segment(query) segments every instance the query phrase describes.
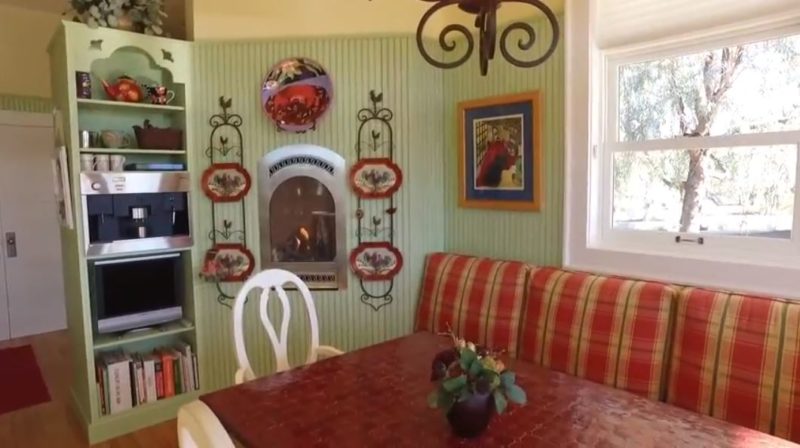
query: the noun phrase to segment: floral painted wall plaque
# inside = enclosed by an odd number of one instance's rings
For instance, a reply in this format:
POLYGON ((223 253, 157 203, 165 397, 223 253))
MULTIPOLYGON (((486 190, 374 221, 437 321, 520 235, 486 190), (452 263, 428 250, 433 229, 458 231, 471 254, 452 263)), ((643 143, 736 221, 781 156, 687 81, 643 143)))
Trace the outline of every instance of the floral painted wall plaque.
POLYGON ((239 163, 217 163, 212 165, 202 174, 201 185, 207 197, 216 202, 235 202, 241 200, 249 192, 251 185, 251 179, 249 174, 239 163))
POLYGON ((255 262, 253 254, 245 247, 241 244, 231 243, 218 243, 207 252, 201 274, 205 279, 221 282, 237 282, 246 280, 254 270, 255 262))
POLYGON ((356 163, 351 170, 351 184, 355 193, 361 197, 367 199, 388 198, 401 188, 403 178, 401 169, 389 158, 365 158, 356 163))
POLYGON ((403 262, 402 254, 388 242, 370 242, 362 243, 351 252, 350 261, 351 267, 356 275, 363 280, 375 281, 390 280, 395 277, 402 268, 403 262))

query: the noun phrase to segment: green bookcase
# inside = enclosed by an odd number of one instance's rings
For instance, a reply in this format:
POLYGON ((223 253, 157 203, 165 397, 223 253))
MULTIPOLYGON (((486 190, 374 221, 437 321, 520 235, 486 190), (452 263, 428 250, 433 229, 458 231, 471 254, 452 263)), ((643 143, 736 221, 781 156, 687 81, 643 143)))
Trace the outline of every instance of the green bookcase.
POLYGON ((127 162, 184 162, 194 182, 198 181, 191 165, 194 148, 189 127, 191 122, 187 114, 191 106, 191 43, 187 42, 104 28, 91 29, 82 24, 64 21, 53 37, 49 46, 54 107, 59 111, 60 123, 56 123, 56 129, 61 131, 67 151, 73 214, 73 229, 62 227, 62 245, 68 325, 73 365, 71 392, 73 408, 86 428, 88 440, 94 443, 175 417, 178 407, 198 397, 199 391, 187 393, 112 415, 102 415, 95 378, 95 357, 102 352, 121 349, 132 352, 142 352, 180 340, 189 342, 200 358, 202 353, 196 320, 191 249, 184 249, 182 259, 185 269, 184 320, 152 331, 119 336, 95 336, 93 329, 88 273, 88 261, 85 254, 82 201, 78 180, 81 172, 80 157, 82 153, 125 155, 127 162), (131 131, 133 125, 141 125, 146 118, 156 127, 177 127, 184 130, 184 151, 131 149, 79 148, 79 131, 85 129, 97 131, 107 129, 131 131), (102 88, 101 78, 113 83, 122 74, 141 81, 167 85, 175 91, 175 99, 166 106, 138 103, 134 104, 109 101, 102 88), (76 72, 91 72, 92 98, 88 99, 77 98, 76 72))

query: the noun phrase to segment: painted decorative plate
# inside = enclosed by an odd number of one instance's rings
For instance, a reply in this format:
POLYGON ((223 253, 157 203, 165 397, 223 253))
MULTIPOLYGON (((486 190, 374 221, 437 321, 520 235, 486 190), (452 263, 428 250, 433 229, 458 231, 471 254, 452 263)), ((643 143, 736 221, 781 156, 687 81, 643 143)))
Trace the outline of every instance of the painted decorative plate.
POLYGON ((389 242, 367 242, 360 245, 351 252, 350 259, 350 263, 355 275, 363 280, 374 281, 390 280, 397 275, 402 268, 403 264, 403 259, 402 255, 397 248, 393 247, 389 242))
POLYGON ((288 58, 275 65, 265 78, 262 88, 261 101, 264 112, 274 121, 280 130, 299 133, 315 129, 317 122, 327 110, 332 100, 333 94, 333 83, 326 71, 319 63, 307 58, 288 58))
POLYGON ((211 165, 203 174, 201 180, 201 184, 206 196, 215 202, 235 202, 241 200, 249 192, 251 185, 251 178, 248 172, 238 163, 220 163, 211 165))
POLYGON ((351 172, 351 184, 354 191, 359 197, 368 199, 385 198, 392 196, 399 189, 402 184, 403 178, 401 169, 390 158, 369 158, 361 160, 352 167, 351 172))
POLYGON ((255 262, 253 254, 245 247, 241 244, 227 243, 218 243, 206 253, 202 274, 205 278, 215 280, 221 282, 238 282, 246 280, 254 270, 255 262))

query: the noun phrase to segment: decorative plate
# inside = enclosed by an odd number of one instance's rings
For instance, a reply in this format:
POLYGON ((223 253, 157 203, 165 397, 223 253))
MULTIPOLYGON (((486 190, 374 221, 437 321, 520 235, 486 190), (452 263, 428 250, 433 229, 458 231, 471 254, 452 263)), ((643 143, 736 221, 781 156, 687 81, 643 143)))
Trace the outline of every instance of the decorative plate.
POLYGON ((390 158, 369 158, 361 160, 352 167, 351 172, 351 184, 354 191, 359 197, 368 199, 385 198, 392 196, 399 189, 402 184, 403 178, 401 169, 390 158))
POLYGON ((245 247, 241 244, 229 243, 218 243, 207 252, 201 274, 204 278, 221 282, 238 282, 246 280, 254 270, 255 262, 253 254, 245 247))
POLYGON ((302 133, 315 128, 317 122, 327 110, 331 102, 333 94, 333 84, 325 69, 318 63, 310 59, 304 58, 290 58, 282 61, 273 67, 266 77, 262 87, 261 101, 264 112, 275 122, 280 130, 302 133))
POLYGON ((363 280, 374 281, 391 280, 402 269, 403 263, 403 259, 402 255, 397 248, 393 247, 389 242, 367 242, 360 245, 351 252, 350 259, 350 263, 355 275, 363 280))
POLYGON ((251 178, 248 172, 238 163, 220 163, 211 165, 203 174, 201 180, 201 184, 206 196, 215 202, 235 202, 241 200, 249 192, 251 185, 251 178))

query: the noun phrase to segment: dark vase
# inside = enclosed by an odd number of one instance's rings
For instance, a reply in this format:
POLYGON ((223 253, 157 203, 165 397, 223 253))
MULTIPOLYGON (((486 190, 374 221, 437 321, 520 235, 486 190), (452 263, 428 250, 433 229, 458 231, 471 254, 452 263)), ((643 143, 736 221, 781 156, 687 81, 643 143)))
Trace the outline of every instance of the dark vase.
POLYGON ((492 416, 494 405, 491 393, 481 394, 475 393, 467 400, 455 403, 450 410, 447 415, 448 420, 455 434, 460 437, 467 438, 477 437, 486 429, 492 416))

